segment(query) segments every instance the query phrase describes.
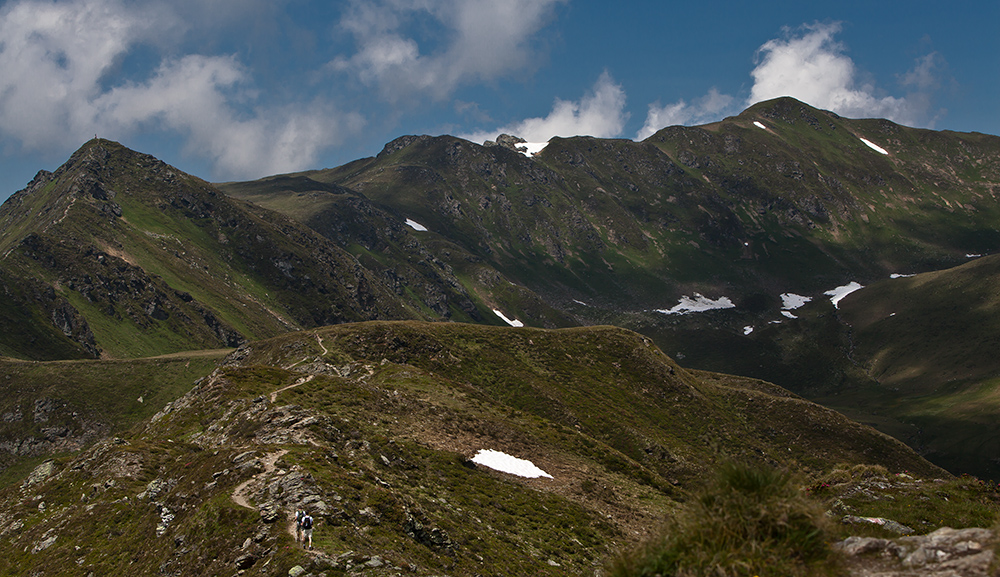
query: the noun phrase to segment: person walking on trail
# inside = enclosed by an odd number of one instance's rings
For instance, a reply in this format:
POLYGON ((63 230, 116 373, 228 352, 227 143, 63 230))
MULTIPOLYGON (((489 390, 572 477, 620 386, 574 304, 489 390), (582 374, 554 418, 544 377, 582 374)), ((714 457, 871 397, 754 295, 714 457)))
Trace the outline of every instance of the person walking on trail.
POLYGON ((313 526, 314 522, 313 517, 306 512, 301 521, 301 525, 303 532, 303 548, 306 548, 306 540, 308 540, 308 549, 313 549, 312 544, 313 526))
POLYGON ((302 542, 303 538, 303 519, 306 515, 306 511, 300 509, 296 511, 295 518, 296 528, 295 537, 296 543, 302 542))

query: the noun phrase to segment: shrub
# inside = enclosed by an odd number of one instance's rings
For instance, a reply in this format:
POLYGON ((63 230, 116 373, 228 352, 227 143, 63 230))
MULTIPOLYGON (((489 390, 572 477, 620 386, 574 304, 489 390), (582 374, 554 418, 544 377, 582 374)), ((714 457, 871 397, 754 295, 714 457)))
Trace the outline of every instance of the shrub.
POLYGON ((724 577, 728 576, 779 575, 785 576, 830 574, 832 570, 823 563, 828 557, 826 519, 820 506, 795 487, 789 475, 779 471, 728 462, 719 468, 715 481, 688 503, 687 507, 657 536, 636 550, 620 555, 608 570, 611 577, 700 576, 724 577))

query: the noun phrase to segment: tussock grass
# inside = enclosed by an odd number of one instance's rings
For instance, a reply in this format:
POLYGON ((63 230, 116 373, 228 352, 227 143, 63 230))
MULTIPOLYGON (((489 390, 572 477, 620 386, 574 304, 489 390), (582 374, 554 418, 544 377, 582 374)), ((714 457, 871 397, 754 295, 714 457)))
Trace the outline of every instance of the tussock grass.
POLYGON ((830 551, 827 541, 828 523, 821 506, 799 490, 790 475, 778 470, 730 462, 720 465, 714 482, 687 504, 686 509, 657 536, 636 550, 621 554, 608 569, 611 577, 693 576, 782 575, 788 576, 837 574, 826 562, 830 551))

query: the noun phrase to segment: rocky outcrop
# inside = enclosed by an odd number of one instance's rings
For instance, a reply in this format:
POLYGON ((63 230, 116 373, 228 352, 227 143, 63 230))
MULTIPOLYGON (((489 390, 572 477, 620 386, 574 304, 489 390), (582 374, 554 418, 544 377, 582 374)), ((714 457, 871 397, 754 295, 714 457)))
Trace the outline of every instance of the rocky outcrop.
POLYGON ((495 141, 485 141, 483 145, 486 147, 499 146, 522 153, 527 152, 527 146, 520 146, 520 145, 527 142, 525 139, 515 136, 507 134, 500 134, 495 141))
POLYGON ((944 527, 926 535, 903 537, 891 540, 867 537, 850 537, 834 546, 847 557, 851 575, 858 577, 989 577, 995 574, 989 570, 995 556, 992 547, 994 537, 992 531, 980 528, 956 529, 944 527))

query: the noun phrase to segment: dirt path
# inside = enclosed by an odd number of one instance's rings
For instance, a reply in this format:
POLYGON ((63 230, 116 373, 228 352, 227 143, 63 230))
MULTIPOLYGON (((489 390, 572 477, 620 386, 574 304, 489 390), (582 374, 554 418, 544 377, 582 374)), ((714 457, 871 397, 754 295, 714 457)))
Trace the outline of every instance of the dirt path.
POLYGON ((316 334, 316 338, 320 347, 323 351, 324 356, 325 355, 329 354, 329 350, 324 346, 322 337, 320 335, 316 334))
POLYGON ((247 499, 250 485, 260 477, 273 471, 276 467, 275 462, 282 456, 288 452, 286 449, 269 454, 262 459, 262 463, 264 467, 264 471, 255 475, 250 479, 242 483, 235 488, 231 499, 240 506, 254 510, 257 510, 247 499))
POLYGON ((315 375, 309 375, 304 377, 299 378, 296 382, 290 385, 274 391, 270 395, 270 402, 275 403, 277 399, 278 394, 283 391, 299 386, 308 382, 314 379, 315 375))
MULTIPOLYGON (((262 460, 264 471, 255 475, 250 479, 242 483, 234 489, 232 500, 238 505, 253 510, 258 510, 248 500, 251 485, 261 477, 270 473, 276 469, 276 461, 288 452, 286 449, 267 454, 262 460)), ((286 531, 294 540, 296 538, 295 527, 295 520, 292 518, 287 520, 285 525, 286 531)))

